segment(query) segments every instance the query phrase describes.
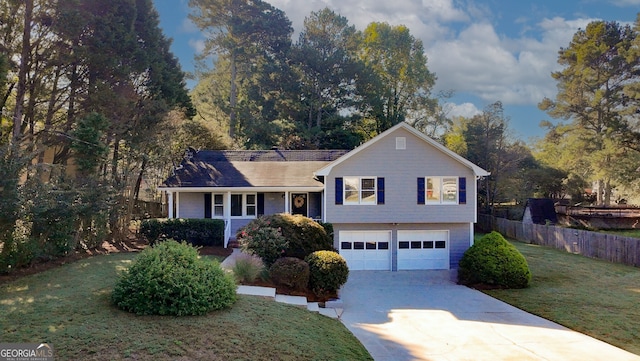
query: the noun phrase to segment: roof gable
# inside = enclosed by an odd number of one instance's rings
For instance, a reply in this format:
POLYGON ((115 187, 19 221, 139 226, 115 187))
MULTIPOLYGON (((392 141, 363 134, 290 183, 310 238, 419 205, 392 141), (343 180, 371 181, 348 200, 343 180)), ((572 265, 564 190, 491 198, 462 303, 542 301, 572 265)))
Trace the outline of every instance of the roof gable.
POLYGON ((318 176, 327 176, 335 166, 347 160, 370 147, 384 138, 390 136, 398 130, 403 129, 409 132, 438 150, 455 161, 473 170, 474 174, 477 176, 488 176, 490 173, 476 165, 447 148, 443 145, 417 130, 405 122, 401 122, 393 127, 378 135, 345 155, 330 163, 315 173, 318 176))

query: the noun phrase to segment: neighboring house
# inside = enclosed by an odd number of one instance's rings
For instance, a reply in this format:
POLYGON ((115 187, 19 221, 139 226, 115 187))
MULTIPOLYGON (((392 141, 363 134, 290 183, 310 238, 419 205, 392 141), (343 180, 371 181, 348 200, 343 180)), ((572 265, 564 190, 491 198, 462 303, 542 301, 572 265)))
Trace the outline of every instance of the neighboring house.
POLYGON ((168 178, 160 189, 167 192, 170 218, 221 218, 227 223, 226 239, 258 215, 285 212, 305 215, 334 225, 334 245, 347 261, 350 269, 400 270, 417 269, 443 269, 456 268, 461 257, 473 242, 473 226, 477 218, 477 179, 490 174, 405 123, 400 123, 352 151, 189 151, 174 175, 168 178))

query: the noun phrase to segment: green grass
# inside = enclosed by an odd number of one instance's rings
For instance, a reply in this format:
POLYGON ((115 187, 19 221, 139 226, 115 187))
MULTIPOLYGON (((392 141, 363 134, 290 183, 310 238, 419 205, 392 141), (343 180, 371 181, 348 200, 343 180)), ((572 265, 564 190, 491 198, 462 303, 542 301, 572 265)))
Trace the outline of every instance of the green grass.
POLYGON ((623 236, 630 237, 640 238, 640 229, 635 229, 615 230, 610 229, 608 230, 601 230, 598 232, 606 233, 615 234, 623 236))
POLYGON ((549 248, 518 242, 512 242, 526 258, 533 276, 530 287, 525 289, 511 290, 488 290, 483 292, 524 310, 629 351, 640 355, 640 279, 640 269, 633 267, 592 259, 549 248))
POLYGON ((371 360, 370 356, 361 344, 339 321, 299 308, 256 297, 240 296, 238 301, 231 309, 213 312, 205 316, 191 317, 136 316, 115 308, 110 301, 111 290, 116 281, 118 270, 128 268, 136 254, 114 254, 89 258, 0 286, 0 341, 5 342, 48 342, 54 346, 58 360, 117 360, 124 359, 147 360, 167 359, 184 360, 371 360))

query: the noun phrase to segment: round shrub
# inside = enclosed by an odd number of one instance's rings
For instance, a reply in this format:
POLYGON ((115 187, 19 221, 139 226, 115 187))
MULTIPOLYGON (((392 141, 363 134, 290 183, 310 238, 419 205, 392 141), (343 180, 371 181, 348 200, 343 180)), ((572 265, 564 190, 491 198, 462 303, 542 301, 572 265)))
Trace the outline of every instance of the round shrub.
POLYGON ((289 244, 279 228, 271 225, 270 221, 265 217, 260 217, 253 220, 239 230, 236 236, 236 238, 244 252, 258 256, 262 259, 266 267, 270 267, 276 260, 284 255, 289 244))
POLYGON ((513 245, 506 241, 500 233, 494 231, 484 236, 465 252, 459 264, 458 275, 458 282, 461 284, 472 285, 481 284, 498 288, 523 288, 527 287, 531 279, 531 273, 525 258, 513 245))
POLYGON ((349 270, 345 259, 340 255, 333 251, 316 251, 307 256, 304 260, 308 263, 310 272, 309 277, 309 287, 318 295, 323 295, 337 292, 340 287, 345 284, 348 278, 349 270))
POLYGON ((265 217, 272 227, 276 227, 280 229, 283 235, 289 243, 283 256, 303 259, 313 252, 320 250, 333 250, 333 241, 321 224, 307 217, 300 215, 294 215, 282 213, 265 217))
POLYGON ((309 265, 305 261, 292 257, 282 257, 275 262, 270 268, 269 273, 272 281, 277 285, 282 285, 297 290, 306 290, 309 280, 309 265))
POLYGON ((236 301, 236 286, 232 276, 225 273, 217 262, 199 258, 197 251, 193 246, 169 240, 147 248, 139 254, 132 266, 122 274, 115 286, 112 295, 112 300, 116 306, 126 311, 135 313, 139 315, 201 315, 213 310, 222 309, 230 306, 236 301))

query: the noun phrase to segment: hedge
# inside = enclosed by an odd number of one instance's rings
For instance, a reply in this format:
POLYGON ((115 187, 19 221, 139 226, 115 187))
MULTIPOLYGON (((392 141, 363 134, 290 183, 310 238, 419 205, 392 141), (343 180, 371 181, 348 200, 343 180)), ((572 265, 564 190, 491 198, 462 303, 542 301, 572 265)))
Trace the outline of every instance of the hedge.
POLYGON ((152 244, 162 240, 171 239, 178 241, 184 241, 195 246, 224 246, 224 221, 217 219, 168 219, 164 220, 156 219, 142 220, 139 233, 143 236, 152 244))

